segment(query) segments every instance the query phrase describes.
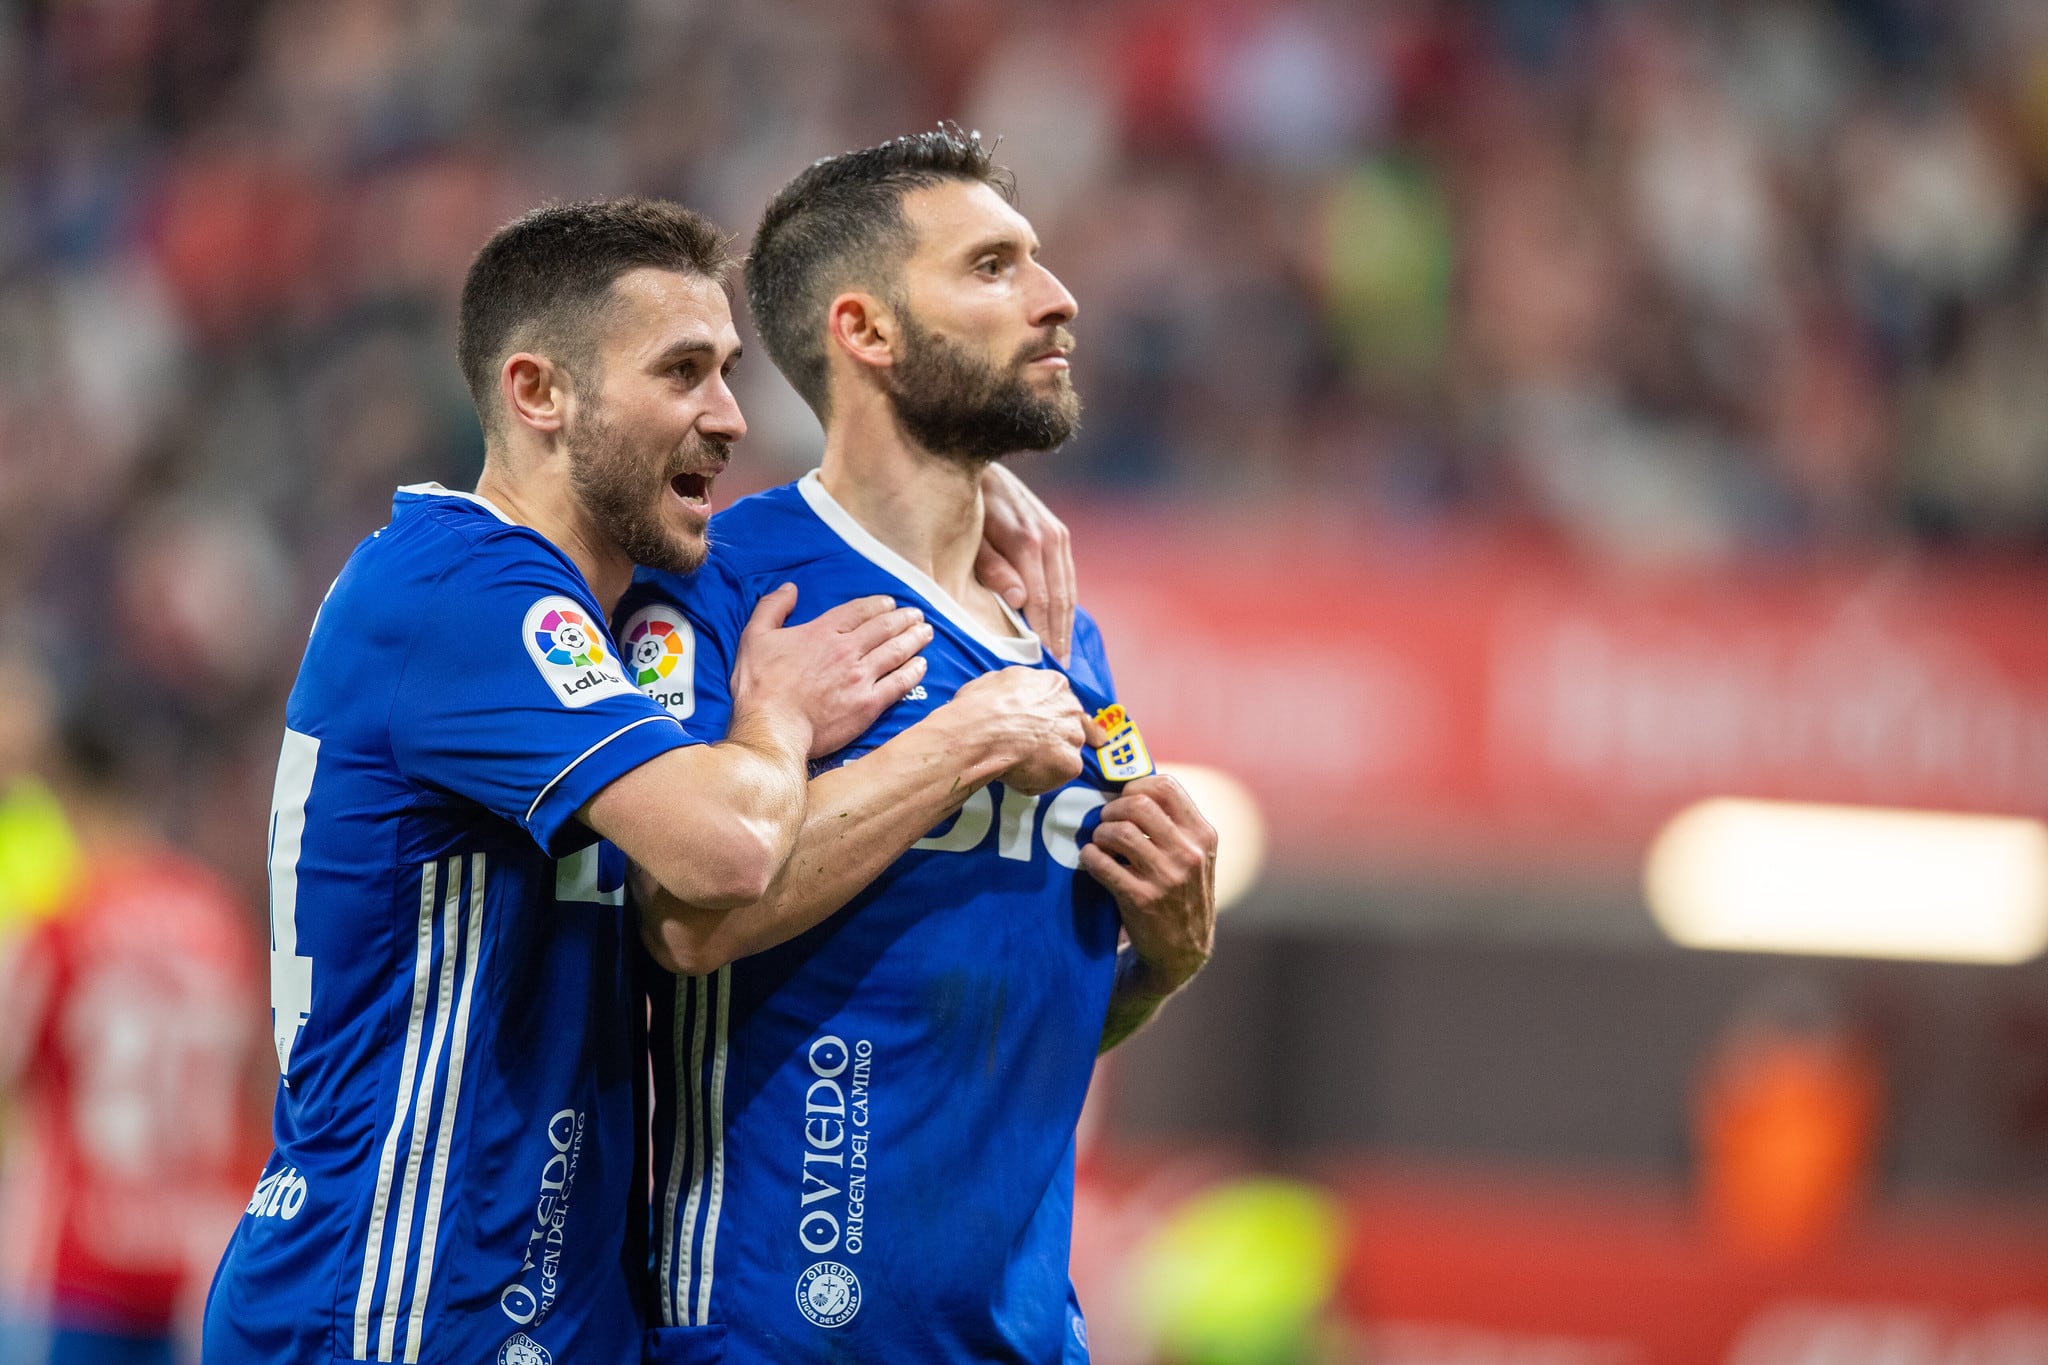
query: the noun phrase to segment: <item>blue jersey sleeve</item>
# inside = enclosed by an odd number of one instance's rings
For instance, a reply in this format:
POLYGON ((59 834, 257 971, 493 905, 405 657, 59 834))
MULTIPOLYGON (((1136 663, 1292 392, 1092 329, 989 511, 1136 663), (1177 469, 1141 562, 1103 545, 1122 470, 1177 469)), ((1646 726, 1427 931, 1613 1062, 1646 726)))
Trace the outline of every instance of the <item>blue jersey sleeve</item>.
POLYGON ((555 858, 589 844, 597 836, 574 820, 575 812, 612 781, 660 754, 691 742, 672 717, 628 683, 600 613, 558 563, 514 546, 497 554, 479 548, 442 575, 422 601, 405 604, 415 632, 393 700, 390 731, 393 754, 402 770, 413 780, 463 796, 524 827, 542 849, 555 858))
POLYGON ((689 576, 642 571, 620 605, 618 634, 629 680, 682 724, 692 739, 707 743, 722 740, 730 726, 732 709, 731 681, 740 637, 756 603, 741 579, 713 561, 689 576))

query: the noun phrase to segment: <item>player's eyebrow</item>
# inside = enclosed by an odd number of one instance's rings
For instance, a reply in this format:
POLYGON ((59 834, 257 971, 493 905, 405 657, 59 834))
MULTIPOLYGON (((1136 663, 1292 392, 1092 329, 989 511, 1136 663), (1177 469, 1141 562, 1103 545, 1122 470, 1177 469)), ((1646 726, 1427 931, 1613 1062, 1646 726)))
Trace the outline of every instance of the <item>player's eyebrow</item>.
MULTIPOLYGON (((654 363, 657 368, 666 368, 692 355, 704 355, 717 356, 719 347, 710 338, 695 337, 677 340, 658 354, 654 363)), ((743 353, 743 347, 736 345, 733 349, 728 363, 736 363, 743 353)))
POLYGON ((1035 238, 1026 242, 1014 233, 1006 232, 991 236, 976 243, 966 254, 968 260, 977 260, 991 252, 1014 251, 1023 246, 1029 256, 1036 258, 1040 251, 1040 245, 1035 238))

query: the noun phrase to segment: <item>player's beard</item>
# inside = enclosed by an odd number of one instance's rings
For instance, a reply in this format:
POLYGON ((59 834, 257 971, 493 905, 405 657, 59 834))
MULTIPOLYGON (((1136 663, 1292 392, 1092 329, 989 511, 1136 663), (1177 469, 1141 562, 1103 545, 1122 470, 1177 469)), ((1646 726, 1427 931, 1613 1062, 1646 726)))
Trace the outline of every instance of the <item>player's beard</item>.
POLYGON ((699 472, 724 466, 731 443, 693 431, 679 450, 637 444, 595 403, 586 403, 568 442, 572 488, 600 531, 612 539, 635 564, 665 572, 690 573, 701 565, 707 554, 706 536, 673 529, 663 519, 668 481, 681 472, 699 472))
POLYGON ((1072 336, 1063 328, 1052 328, 1020 347, 1007 366, 998 369, 959 345, 921 327, 905 308, 897 307, 901 341, 888 388, 891 404, 906 433, 925 450, 966 463, 984 464, 1019 451, 1049 451, 1065 443, 1078 430, 1081 404, 1065 370, 1057 372, 1051 395, 1036 392, 1023 376, 1026 365, 1055 345, 1072 349, 1072 336))

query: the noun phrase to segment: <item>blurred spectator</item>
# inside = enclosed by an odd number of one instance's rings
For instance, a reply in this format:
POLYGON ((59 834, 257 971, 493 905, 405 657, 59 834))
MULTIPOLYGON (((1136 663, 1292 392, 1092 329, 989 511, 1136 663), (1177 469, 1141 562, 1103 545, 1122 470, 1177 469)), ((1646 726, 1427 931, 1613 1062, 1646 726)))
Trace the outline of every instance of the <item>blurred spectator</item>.
POLYGON ((0 963, 9 957, 23 935, 55 912, 70 894, 81 867, 71 823, 46 782, 55 700, 41 671, 22 655, 0 651, 0 696, 7 698, 0 710, 0 963))
POLYGON ((248 930, 249 915, 212 874, 162 844, 132 812, 128 781, 107 735, 74 734, 59 788, 84 854, 84 873, 60 908, 20 939, 0 970, 0 1088, 12 1101, 5 1144, 0 1147, 0 1224, 8 1232, 0 1282, 0 1352, 8 1365, 144 1365, 175 1360, 181 1320, 191 1320, 261 1161, 252 1063, 261 1058, 262 976, 248 930))
MULTIPOLYGON (((1084 433, 1026 473, 1054 493, 1316 507, 1360 536, 1507 535, 1622 564, 1955 557, 2034 562, 2048 549, 2048 12, 2041 0, 1379 0, 752 0, 742 5, 609 0, 34 0, 0 9, 0 649, 29 643, 63 681, 63 710, 119 717, 124 817, 220 871, 226 893, 153 844, 90 828, 92 889, 70 897, 78 856, 42 750, 51 690, 37 671, 0 661, 0 929, 74 906, 14 967, 91 947, 87 926, 141 882, 179 886, 200 945, 234 906, 240 943, 258 941, 267 808, 285 695, 319 599, 352 545, 384 522, 397 483, 473 484, 482 446, 453 358, 454 297, 469 255, 493 227, 543 198, 640 191, 689 201, 744 236, 767 195, 811 158, 954 117, 1002 141, 1050 263, 1076 291, 1084 433)), ((1880 1106, 1868 1059, 1841 1038, 1778 1024, 1736 1035, 1701 1086, 1703 1197, 1728 1235, 1759 1249, 1804 1246, 1855 1207, 1880 1106)), ((721 494, 792 477, 816 461, 817 424, 757 352, 737 380, 753 426, 721 494)), ((189 974, 124 958, 138 1006, 224 971, 237 1020, 260 1018, 260 988, 227 949, 195 946, 189 974)), ((120 1297, 154 1335, 178 1286, 170 1240, 79 1255, 156 1258, 120 1297)), ((76 1061, 54 1051, 24 1060, 37 1125, 60 1118, 76 1061)), ((246 1047, 200 1010, 147 1044, 246 1047)), ((97 1036, 125 1066, 139 1026, 116 1010, 101 1033, 38 1033, 50 1049, 97 1036)), ((104 1121, 117 1144, 157 1119, 146 1087, 104 1121)))
POLYGON ((1728 1246, 1749 1256, 1775 1261, 1813 1251, 1839 1232, 1861 1205, 1870 1187, 1883 1113, 1883 1096, 1878 1064, 1868 1048, 1828 1002, 1804 987, 1793 986, 1751 1005, 1732 1022, 1699 1082, 1694 1116, 1703 1208, 1711 1230, 1728 1246))
MULTIPOLYGON (((1602 0, 1329 0, 769 1, 743 6, 459 0, 134 0, 11 7, 0 27, 0 469, 0 611, 22 616, 63 669, 141 700, 134 738, 166 774, 149 795, 181 841, 260 823, 271 736, 304 626, 349 546, 384 520, 392 484, 473 476, 481 448, 452 363, 452 300, 466 256, 494 225, 542 197, 637 190, 690 200, 744 233, 767 192, 807 159, 955 115, 1004 140, 1048 255, 1077 291, 1086 428, 1072 449, 1034 466, 1046 486, 1351 503, 1358 525, 1535 533, 1589 555, 1688 561, 1941 550, 2034 556, 2048 539, 2048 20, 2027 0, 1944 6, 1856 0, 1742 0, 1712 7, 1602 0)), ((748 366, 742 397, 761 418, 735 472, 736 489, 807 468, 816 431, 767 365, 748 366)), ((226 870, 253 891, 261 856, 245 839, 226 870)))
POLYGON ((1321 1187, 1278 1177, 1253 1177, 1221 1183, 1195 1195, 1165 1218, 1137 1251, 1128 1287, 1163 1365, 1306 1365, 1325 1356, 1320 1345, 1344 1254, 1341 1206, 1321 1187))

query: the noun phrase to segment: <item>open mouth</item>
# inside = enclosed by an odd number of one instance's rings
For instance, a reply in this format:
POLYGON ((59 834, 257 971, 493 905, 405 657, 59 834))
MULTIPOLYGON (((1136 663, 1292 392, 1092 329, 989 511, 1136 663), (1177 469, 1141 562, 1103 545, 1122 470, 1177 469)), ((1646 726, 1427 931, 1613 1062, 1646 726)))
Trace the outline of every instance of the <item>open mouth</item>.
POLYGON ((669 482, 672 490, 680 499, 690 504, 708 506, 713 482, 715 475, 685 472, 673 476, 669 482))

